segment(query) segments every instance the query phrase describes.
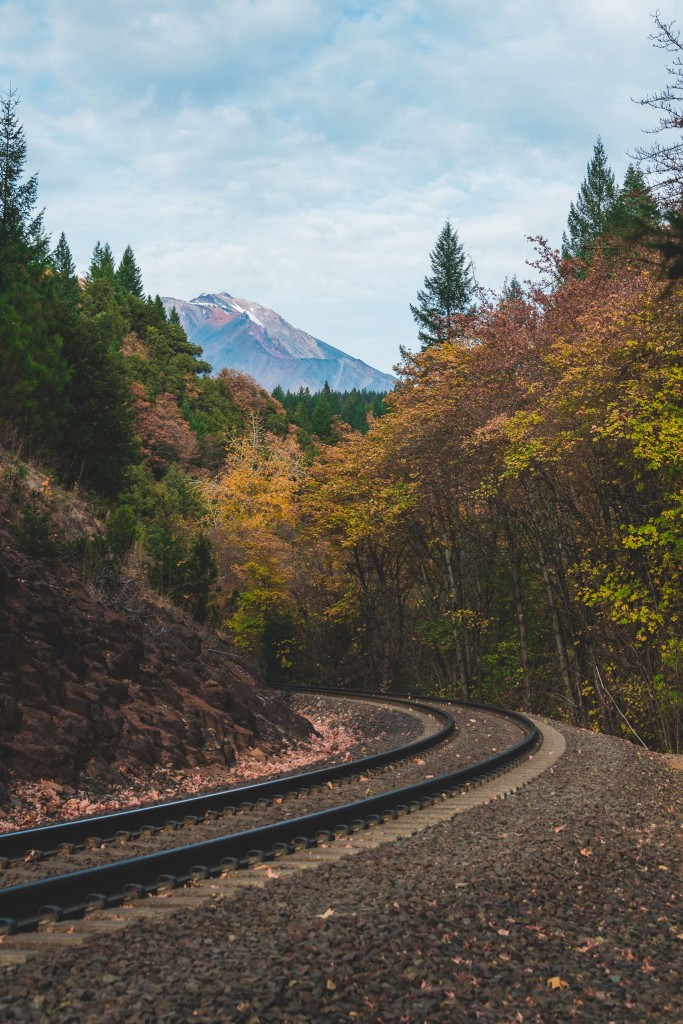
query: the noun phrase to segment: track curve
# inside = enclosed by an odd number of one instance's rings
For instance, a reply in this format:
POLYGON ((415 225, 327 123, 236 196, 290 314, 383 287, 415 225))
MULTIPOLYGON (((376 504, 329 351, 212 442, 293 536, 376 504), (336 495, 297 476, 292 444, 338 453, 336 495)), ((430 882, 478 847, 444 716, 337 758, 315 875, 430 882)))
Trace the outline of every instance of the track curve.
MULTIPOLYGON (((7 888, 0 892, 0 931, 8 933, 33 929, 41 922, 82 916, 89 908, 113 906, 198 879, 221 875, 254 863, 271 859, 388 821, 461 792, 464 787, 502 772, 525 757, 538 744, 538 730, 531 721, 515 713, 486 708, 515 721, 524 731, 523 738, 504 750, 477 763, 413 785, 321 811, 215 839, 31 883, 7 888)), ((393 758, 408 756, 438 742, 434 735, 384 754, 294 777, 296 783, 311 786, 311 778, 341 769, 349 776, 374 764, 387 764, 393 758)), ((453 719, 444 709, 416 702, 393 700, 446 716, 445 731, 453 731, 453 719)), ((253 792, 267 785, 276 793, 284 779, 239 788, 253 792)), ((387 700, 387 696, 335 691, 336 695, 387 700)), ((226 798, 226 793, 210 795, 209 799, 226 798)), ((168 805, 162 805, 164 817, 168 819, 168 805)), ((234 799, 235 790, 225 791, 234 799)), ((120 814, 103 817, 120 819, 120 814)))
POLYGON ((403 706, 407 704, 414 710, 428 714, 440 721, 441 727, 435 732, 405 745, 340 764, 297 774, 229 788, 211 793, 62 822, 0 834, 0 864, 34 853, 44 856, 55 853, 62 844, 74 848, 81 848, 94 837, 101 843, 114 840, 118 833, 127 833, 131 836, 139 835, 142 829, 157 829, 190 817, 200 818, 213 813, 222 813, 227 806, 237 807, 242 803, 253 803, 336 780, 349 778, 359 773, 388 765, 399 759, 416 755, 440 743, 454 731, 454 720, 448 712, 419 701, 411 701, 383 695, 333 691, 328 689, 301 688, 298 692, 322 693, 403 706))

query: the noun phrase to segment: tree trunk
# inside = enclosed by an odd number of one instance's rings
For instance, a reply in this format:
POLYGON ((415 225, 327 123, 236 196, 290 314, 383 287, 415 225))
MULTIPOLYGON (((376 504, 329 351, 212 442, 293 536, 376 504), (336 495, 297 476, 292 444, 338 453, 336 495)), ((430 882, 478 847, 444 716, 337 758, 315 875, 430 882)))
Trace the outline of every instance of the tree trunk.
POLYGON ((522 559, 520 550, 512 530, 508 523, 507 530, 509 541, 511 572, 513 588, 513 595, 518 629, 523 677, 522 682, 522 705, 524 710, 532 711, 530 665, 527 630, 522 591, 521 570, 522 559))

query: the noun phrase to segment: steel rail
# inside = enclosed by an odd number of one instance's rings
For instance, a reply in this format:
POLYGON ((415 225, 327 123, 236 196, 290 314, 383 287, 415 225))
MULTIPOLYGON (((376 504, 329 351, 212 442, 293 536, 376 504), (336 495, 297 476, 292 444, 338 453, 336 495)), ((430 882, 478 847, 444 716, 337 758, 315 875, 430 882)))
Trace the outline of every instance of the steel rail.
POLYGON ((526 735, 509 748, 479 762, 413 785, 296 818, 198 843, 0 890, 0 933, 32 930, 44 922, 79 917, 91 909, 114 906, 190 882, 194 879, 213 877, 310 846, 375 825, 457 794, 469 783, 481 781, 510 767, 528 754, 540 740, 535 724, 515 712, 499 712, 521 725, 526 735))
MULTIPOLYGON (((240 810, 240 803, 253 803, 291 794, 298 790, 353 776, 413 756, 442 742, 453 732, 456 723, 448 712, 418 701, 386 695, 366 694, 325 690, 339 696, 410 707, 428 714, 441 721, 442 727, 434 733, 405 745, 340 764, 291 775, 224 789, 210 793, 61 822, 0 834, 0 863, 6 866, 12 860, 23 859, 27 854, 35 852, 42 856, 54 855, 62 844, 75 851, 96 839, 98 845, 116 840, 116 833, 127 833, 130 838, 138 837, 142 830, 155 830, 172 825, 179 825, 186 817, 199 819, 213 813, 222 814, 229 808, 240 810)), ((304 692, 322 692, 306 688, 304 692)))

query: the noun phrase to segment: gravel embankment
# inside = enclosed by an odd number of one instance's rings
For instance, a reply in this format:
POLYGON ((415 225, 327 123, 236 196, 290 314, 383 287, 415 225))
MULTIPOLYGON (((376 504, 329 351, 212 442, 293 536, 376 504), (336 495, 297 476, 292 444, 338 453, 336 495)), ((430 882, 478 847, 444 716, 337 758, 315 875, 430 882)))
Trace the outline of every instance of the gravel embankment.
MULTIPOLYGON (((206 840, 310 813, 384 792, 424 779, 428 775, 437 776, 484 758, 493 750, 502 750, 521 738, 521 732, 516 726, 498 717, 454 706, 450 709, 456 721, 456 732, 442 745, 391 767, 381 774, 364 775, 356 782, 345 782, 340 786, 324 788, 318 793, 294 796, 268 807, 239 812, 233 816, 157 834, 153 838, 141 837, 122 845, 111 843, 72 855, 58 855, 42 861, 29 859, 24 862, 15 862, 0 873, 0 888, 152 853, 206 840)), ((343 721, 349 730, 363 733, 369 738, 350 751, 351 757, 358 757, 404 744, 438 728, 440 723, 433 719, 422 720, 394 707, 348 701, 335 713, 335 721, 343 721)), ((313 710, 317 716, 324 706, 322 697, 313 710)), ((328 759, 330 763, 343 760, 343 756, 328 759)), ((100 834, 94 820, 93 835, 100 834)))
POLYGON ((474 809, 432 829, 341 862, 270 882, 263 890, 243 891, 235 901, 210 903, 194 915, 183 912, 158 924, 145 920, 134 928, 98 939, 74 953, 39 958, 0 975, 0 1020, 134 1024, 204 1022, 279 1024, 478 1021, 482 1024, 561 1024, 568 1021, 583 1024, 674 1024, 683 1019, 683 926, 681 922, 680 817, 683 777, 625 742, 564 728, 568 751, 555 767, 512 796, 474 809))

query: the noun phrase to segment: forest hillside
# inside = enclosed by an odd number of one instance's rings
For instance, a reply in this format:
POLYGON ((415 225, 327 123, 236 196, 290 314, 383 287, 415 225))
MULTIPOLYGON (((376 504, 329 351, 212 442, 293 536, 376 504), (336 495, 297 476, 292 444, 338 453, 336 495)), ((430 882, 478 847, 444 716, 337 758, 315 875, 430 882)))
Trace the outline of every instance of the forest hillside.
MULTIPOLYGON (((508 281, 498 294, 481 290, 456 232, 447 221, 431 256, 432 269, 413 309, 423 349, 403 352, 392 394, 266 391, 233 369, 213 376, 200 348, 188 341, 176 311, 144 293, 141 271, 129 246, 117 260, 108 244, 96 243, 86 277, 78 278, 65 236, 52 248, 37 210, 37 179, 25 177, 26 145, 14 93, 1 105, 2 175, 0 217, 0 419, 6 458, 1 482, 6 546, 2 556, 6 581, 42 561, 33 575, 63 587, 67 567, 89 586, 132 580, 159 595, 170 635, 185 635, 168 617, 174 605, 202 628, 224 631, 217 649, 248 660, 269 684, 304 682, 405 692, 419 690, 527 709, 663 750, 680 750, 683 739, 683 403, 681 229, 683 169, 675 163, 661 190, 632 165, 619 186, 599 138, 569 217, 561 251, 537 239, 531 281, 508 281), (53 500, 59 488, 87 500, 101 526, 69 540, 55 535, 53 500), (25 489, 30 460, 38 460, 44 483, 25 489)), ((183 686, 204 701, 203 680, 215 679, 214 662, 201 667, 185 640, 183 686)), ((4 709, 6 737, 18 729, 10 699, 4 709)))

